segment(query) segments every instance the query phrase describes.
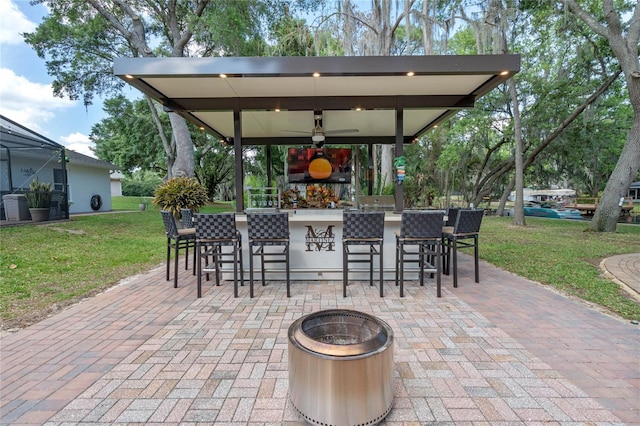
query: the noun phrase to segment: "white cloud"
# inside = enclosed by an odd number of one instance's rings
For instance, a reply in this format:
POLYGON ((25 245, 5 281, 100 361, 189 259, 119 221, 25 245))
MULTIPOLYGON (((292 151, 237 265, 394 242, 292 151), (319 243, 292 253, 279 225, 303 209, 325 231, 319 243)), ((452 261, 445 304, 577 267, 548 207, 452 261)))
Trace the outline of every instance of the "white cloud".
POLYGON ((88 136, 78 132, 66 136, 62 136, 59 141, 67 148, 74 151, 91 157, 96 158, 96 157, 92 150, 95 146, 88 136))
POLYGON ((20 44, 24 41, 20 33, 30 32, 34 31, 37 25, 29 20, 18 8, 12 0, 0 0, 0 43, 7 44, 20 44))
POLYGON ((0 114, 5 116, 39 133, 46 134, 46 123, 55 117, 56 112, 67 110, 76 106, 76 102, 53 96, 51 85, 31 82, 27 78, 15 74, 12 70, 5 68, 0 68, 0 114))

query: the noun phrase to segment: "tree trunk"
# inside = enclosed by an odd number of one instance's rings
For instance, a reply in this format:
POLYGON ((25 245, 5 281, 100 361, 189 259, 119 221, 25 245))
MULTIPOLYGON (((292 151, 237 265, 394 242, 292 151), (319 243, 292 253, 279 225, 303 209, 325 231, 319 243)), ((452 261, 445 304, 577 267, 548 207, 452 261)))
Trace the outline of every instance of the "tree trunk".
POLYGON ((424 53, 426 55, 433 55, 433 32, 431 23, 429 19, 429 7, 428 7, 430 3, 426 0, 424 0, 422 6, 423 19, 422 20, 423 43, 424 53))
POLYGON ((173 176, 181 176, 194 177, 194 146, 185 119, 176 113, 169 113, 169 116, 176 143, 176 150, 175 163, 173 164, 172 173, 173 176))
POLYGON ((508 79, 509 90, 512 100, 513 115, 514 121, 515 143, 515 171, 516 193, 516 199, 514 209, 514 225, 521 226, 525 226, 524 205, 523 195, 524 181, 523 155, 521 131, 521 125, 517 95, 514 78, 508 79))
MULTIPOLYGON (((373 17, 371 26, 375 31, 376 40, 372 45, 373 49, 365 54, 376 56, 390 56, 393 38, 393 34, 404 14, 400 15, 397 22, 392 25, 391 20, 391 2, 388 0, 372 0, 372 7, 373 17)), ((375 185, 379 194, 382 192, 383 188, 393 182, 393 146, 387 145, 382 145, 380 151, 380 161, 374 164, 380 164, 380 173, 375 175, 375 185)))
POLYGON ((505 206, 514 184, 514 180, 511 180, 509 184, 504 188, 503 193, 499 202, 499 204, 496 212, 496 216, 503 216, 504 214, 505 206))
MULTIPOLYGON (((640 67, 637 53, 638 43, 638 37, 634 39, 629 39, 627 43, 622 43, 617 40, 610 41, 613 51, 619 59, 626 81, 631 103, 634 113, 634 120, 626 141, 615 168, 610 176, 602 196, 589 226, 589 231, 606 232, 615 232, 621 208, 620 199, 625 196, 640 167, 640 74, 640 67)), ((640 5, 638 5, 634 16, 636 27, 640 26, 640 5)))
POLYGON ((633 125, 629 133, 627 141, 618 160, 617 164, 608 181, 589 226, 589 231, 606 232, 615 232, 622 205, 621 200, 626 194, 638 171, 638 167, 640 163, 640 120, 637 113, 633 125))
POLYGON ((175 147, 174 138, 171 138, 171 142, 168 141, 161 121, 157 110, 153 100, 149 96, 145 95, 145 99, 149 108, 155 125, 161 140, 166 155, 167 163, 167 178, 170 179, 173 175, 173 166, 175 162, 175 147))
POLYGON ((380 185, 381 194, 384 188, 393 183, 393 159, 394 146, 390 145, 381 145, 381 162, 380 185))
POLYGON ((640 62, 638 56, 638 44, 640 37, 640 2, 637 2, 627 30, 623 37, 621 20, 612 0, 603 0, 603 15, 607 25, 603 25, 583 9, 573 0, 563 0, 564 5, 569 6, 570 11, 586 24, 595 32, 606 39, 619 62, 625 77, 632 107, 634 112, 634 119, 633 124, 615 168, 610 177, 600 201, 589 226, 589 230, 601 232, 615 232, 620 211, 620 200, 627 192, 640 167, 640 62))
POLYGON ((344 51, 346 56, 354 56, 353 35, 355 29, 354 20, 352 16, 352 11, 351 0, 343 0, 342 8, 343 12, 342 18, 343 32, 342 43, 344 51))

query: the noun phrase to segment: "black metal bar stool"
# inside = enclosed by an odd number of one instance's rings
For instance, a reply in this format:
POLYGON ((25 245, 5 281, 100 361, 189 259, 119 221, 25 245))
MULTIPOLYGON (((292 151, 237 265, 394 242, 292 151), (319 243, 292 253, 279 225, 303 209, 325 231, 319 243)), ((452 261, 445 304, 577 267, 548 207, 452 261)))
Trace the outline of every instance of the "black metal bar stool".
POLYGON ((351 211, 343 211, 343 236, 342 240, 343 250, 343 297, 346 297, 348 281, 348 267, 349 263, 369 263, 369 268, 370 286, 373 286, 373 269, 374 257, 379 257, 380 283, 380 297, 383 297, 383 255, 384 221, 385 214, 383 211, 373 212, 351 211), (353 249, 358 246, 368 246, 368 251, 353 249))
POLYGON ((250 297, 253 297, 253 279, 254 267, 253 260, 254 256, 260 256, 260 262, 262 285, 265 286, 265 265, 269 263, 285 263, 287 297, 290 297, 290 266, 289 253, 290 239, 288 219, 288 213, 284 212, 257 212, 247 214, 248 237, 249 241, 250 281, 250 297), (278 251, 273 251, 272 247, 282 248, 278 251))
MULTIPOLYGON (((178 229, 173 214, 169 211, 162 210, 161 213, 167 238, 166 278, 168 282, 170 278, 170 263, 171 251, 173 248, 175 252, 174 257, 174 288, 178 288, 178 260, 180 249, 185 249, 185 271, 188 267, 189 248, 195 249, 195 230, 192 228, 178 229)), ((196 261, 195 254, 193 260, 193 272, 195 275, 196 261)))
POLYGON ((220 286, 221 264, 233 264, 234 297, 238 297, 238 274, 240 278, 240 284, 244 286, 242 254, 242 242, 241 233, 236 229, 235 213, 203 214, 195 213, 193 217, 193 223, 195 227, 197 260, 197 298, 201 297, 201 287, 202 275, 204 271, 209 279, 209 272, 215 272, 216 286, 220 286), (205 258, 205 266, 202 265, 202 258, 205 258), (208 258, 212 259, 210 264, 208 258))
POLYGON ((453 229, 449 228, 443 234, 442 239, 446 250, 444 271, 446 275, 449 275, 452 266, 453 269, 453 288, 457 287, 457 253, 458 249, 468 247, 473 247, 474 251, 475 283, 479 283, 478 236, 484 214, 484 209, 461 209, 458 213, 454 224, 453 229), (451 256, 453 252, 453 262, 451 265, 451 256))
POLYGON ((424 272, 436 273, 436 287, 437 297, 441 297, 442 244, 442 231, 444 223, 444 211, 404 211, 402 215, 400 232, 396 234, 396 267, 395 284, 400 286, 400 297, 404 297, 404 263, 417 263, 420 285, 424 287, 424 272))

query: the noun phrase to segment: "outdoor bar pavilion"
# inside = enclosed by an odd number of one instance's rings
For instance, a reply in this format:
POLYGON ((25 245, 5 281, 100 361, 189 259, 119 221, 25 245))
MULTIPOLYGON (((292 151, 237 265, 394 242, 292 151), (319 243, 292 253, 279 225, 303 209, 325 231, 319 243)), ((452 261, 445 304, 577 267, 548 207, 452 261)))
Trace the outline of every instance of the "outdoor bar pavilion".
MULTIPOLYGON (((476 100, 516 74, 520 68, 520 55, 446 55, 439 56, 307 57, 117 58, 114 63, 114 74, 162 104, 166 111, 175 112, 234 147, 235 163, 236 212, 244 212, 242 146, 266 145, 268 165, 271 160, 269 147, 275 145, 311 146, 310 130, 319 122, 327 135, 326 145, 395 144, 395 156, 402 156, 404 144, 411 143, 461 109, 473 108, 476 100), (339 129, 354 129, 358 131, 341 133, 339 129)), ((403 186, 396 182, 395 212, 403 211, 403 186)))
MULTIPOLYGON (((314 126, 321 125, 322 141, 327 144, 354 145, 394 144, 396 157, 402 156, 404 144, 408 144, 461 109, 473 107, 476 100, 518 72, 521 63, 519 55, 487 55, 479 56, 313 57, 272 57, 160 58, 116 59, 115 74, 162 104, 167 111, 175 112, 234 147, 236 192, 236 224, 242 235, 248 235, 243 192, 242 146, 266 145, 268 182, 270 182, 270 147, 274 145, 311 146, 314 126)), ((341 210, 313 208, 289 211, 291 280, 342 280, 342 259, 339 247, 343 231, 341 210)), ((394 212, 386 212, 384 220, 384 252, 394 253, 395 234, 400 228, 404 202, 403 185, 396 180, 394 212)), ((392 255, 381 258, 384 280, 392 279, 397 268, 392 255)), ((349 269, 350 279, 365 279, 366 271, 349 269)), ((280 276, 273 279, 283 279, 284 271, 272 270, 280 276)), ((244 265, 248 265, 248 254, 243 250, 244 265)), ((412 279, 418 272, 410 271, 405 277, 412 279)))

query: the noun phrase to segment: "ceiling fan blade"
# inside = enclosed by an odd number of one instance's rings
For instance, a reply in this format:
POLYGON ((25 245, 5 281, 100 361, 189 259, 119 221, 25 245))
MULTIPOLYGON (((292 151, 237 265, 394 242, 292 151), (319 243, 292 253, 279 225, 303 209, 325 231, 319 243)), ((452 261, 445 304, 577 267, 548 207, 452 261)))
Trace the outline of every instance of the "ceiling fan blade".
POLYGON ((324 133, 327 135, 334 135, 348 133, 358 133, 359 131, 359 129, 336 129, 338 130, 333 130, 325 131, 324 133))
POLYGON ((283 129, 280 131, 294 133, 299 133, 303 134, 310 135, 313 133, 308 131, 304 131, 292 130, 283 129))

